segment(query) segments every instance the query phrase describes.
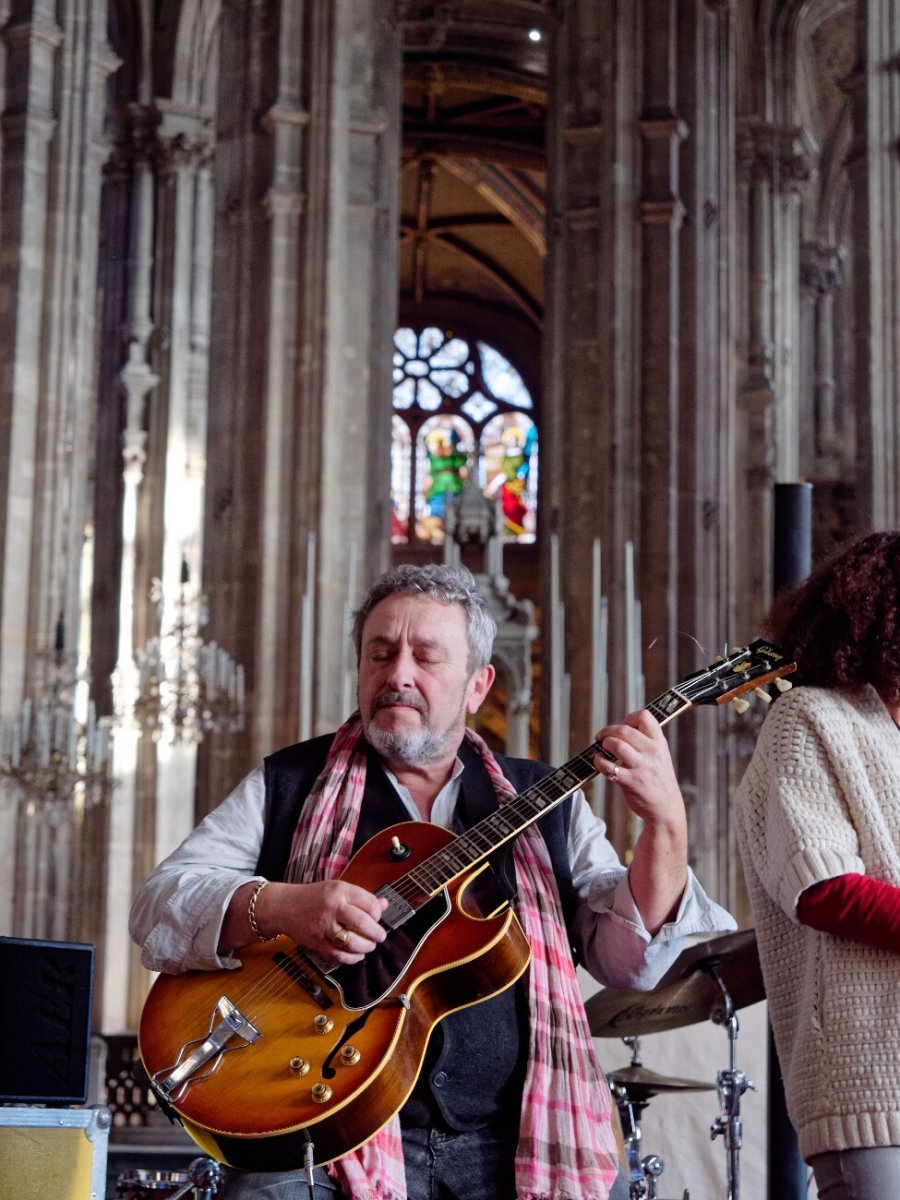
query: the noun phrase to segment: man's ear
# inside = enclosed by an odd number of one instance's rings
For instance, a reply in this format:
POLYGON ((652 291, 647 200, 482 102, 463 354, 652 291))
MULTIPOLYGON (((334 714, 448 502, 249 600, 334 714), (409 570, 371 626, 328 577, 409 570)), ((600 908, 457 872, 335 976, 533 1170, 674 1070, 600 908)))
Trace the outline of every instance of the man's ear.
POLYGON ((493 665, 489 664, 478 669, 474 673, 470 683, 467 701, 467 712, 471 715, 477 712, 487 695, 494 681, 496 673, 493 665))

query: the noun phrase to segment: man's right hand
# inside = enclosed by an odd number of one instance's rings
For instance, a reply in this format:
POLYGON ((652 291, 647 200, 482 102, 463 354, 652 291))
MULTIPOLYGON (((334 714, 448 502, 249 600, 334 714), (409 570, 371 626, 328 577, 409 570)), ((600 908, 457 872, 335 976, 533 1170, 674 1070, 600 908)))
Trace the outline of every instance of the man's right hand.
MULTIPOLYGON (((335 962, 349 964, 358 962, 386 937, 387 930, 378 922, 388 902, 354 884, 339 879, 305 884, 270 882, 256 895, 255 916, 258 929, 264 936, 286 935, 309 950, 335 962)), ((258 940, 249 922, 248 909, 259 881, 252 881, 239 888, 232 898, 223 923, 218 952, 223 953, 258 940)))

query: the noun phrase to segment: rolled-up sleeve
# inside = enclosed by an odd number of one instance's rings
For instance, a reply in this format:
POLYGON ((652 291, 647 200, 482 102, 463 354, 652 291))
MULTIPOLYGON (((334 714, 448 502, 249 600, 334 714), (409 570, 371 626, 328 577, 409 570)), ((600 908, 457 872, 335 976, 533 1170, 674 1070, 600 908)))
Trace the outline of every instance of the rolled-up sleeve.
POLYGON ((630 889, 627 871, 607 838, 605 823, 591 811, 583 794, 577 793, 573 800, 569 834, 569 854, 578 905, 572 933, 583 966, 601 984, 619 989, 647 990, 655 986, 682 951, 685 937, 736 930, 735 918, 708 896, 691 870, 676 915, 653 936, 647 931, 630 889))
POLYGON ((225 800, 196 827, 173 853, 163 860, 137 892, 128 921, 132 939, 142 947, 142 963, 147 969, 174 974, 191 969, 235 968, 240 964, 234 956, 218 954, 218 944, 224 915, 235 890, 254 877, 263 834, 264 804, 264 780, 262 768, 251 772, 225 800))

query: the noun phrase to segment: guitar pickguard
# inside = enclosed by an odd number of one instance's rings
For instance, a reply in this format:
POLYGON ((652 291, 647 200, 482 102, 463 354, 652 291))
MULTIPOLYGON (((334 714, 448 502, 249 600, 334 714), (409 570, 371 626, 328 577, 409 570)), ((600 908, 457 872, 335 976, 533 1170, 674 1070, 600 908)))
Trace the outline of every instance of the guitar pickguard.
POLYGON ((328 971, 328 977, 340 991, 344 1006, 352 1011, 369 1008, 382 1001, 393 992, 426 939, 439 927, 449 914, 451 905, 447 891, 443 890, 418 909, 400 926, 389 931, 385 940, 357 964, 343 964, 328 971))

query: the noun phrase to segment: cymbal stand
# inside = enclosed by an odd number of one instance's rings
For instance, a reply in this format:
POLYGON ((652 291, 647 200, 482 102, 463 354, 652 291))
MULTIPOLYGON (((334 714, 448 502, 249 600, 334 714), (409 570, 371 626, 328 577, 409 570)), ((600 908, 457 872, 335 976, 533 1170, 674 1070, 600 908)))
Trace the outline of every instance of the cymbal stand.
MULTIPOLYGON (((615 1099, 622 1126, 629 1180, 629 1200, 657 1200, 657 1181, 664 1169, 663 1159, 657 1155, 648 1155, 641 1159, 641 1138, 640 1117, 649 1100, 639 1101, 629 1096, 627 1087, 611 1082, 611 1090, 615 1099)), ((621 1039, 632 1050, 631 1067, 641 1066, 639 1036, 630 1036, 621 1039)))
POLYGON ((719 1135, 723 1135, 727 1158, 727 1200, 739 1200, 740 1194, 739 1171, 739 1156, 742 1143, 742 1123, 740 1117, 740 1098, 747 1089, 755 1090, 755 1085, 736 1065, 736 1048, 739 1025, 733 1002, 719 972, 719 958, 713 957, 702 964, 703 969, 711 976, 721 993, 722 1005, 716 1005, 711 1014, 712 1022, 725 1026, 729 1041, 729 1069, 717 1073, 717 1092, 721 1112, 711 1125, 710 1136, 712 1141, 719 1135))

